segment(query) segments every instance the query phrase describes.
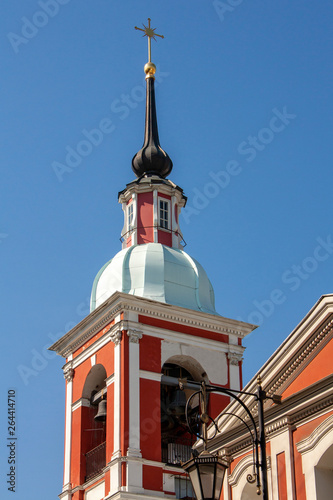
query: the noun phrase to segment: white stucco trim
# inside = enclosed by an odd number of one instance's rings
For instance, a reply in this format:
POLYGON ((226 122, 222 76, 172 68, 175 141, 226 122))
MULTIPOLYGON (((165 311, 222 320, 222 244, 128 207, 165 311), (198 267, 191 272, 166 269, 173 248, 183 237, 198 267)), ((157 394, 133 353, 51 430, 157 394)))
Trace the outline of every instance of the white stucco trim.
POLYGON ((93 357, 100 349, 110 341, 110 332, 118 328, 116 325, 114 325, 105 328, 105 334, 95 341, 92 345, 88 347, 74 358, 73 363, 73 367, 74 369, 88 359, 93 357))
POLYGON ((139 370, 139 374, 140 378, 144 378, 150 380, 161 382, 162 378, 162 373, 158 373, 144 370, 139 370))
POLYGON ((80 398, 80 399, 73 403, 72 404, 72 412, 73 412, 79 408, 83 406, 84 407, 89 407, 90 405, 90 403, 88 399, 84 398, 80 398))
MULTIPOLYGON (((235 467, 232 473, 228 477, 228 482, 232 489, 232 494, 233 498, 240 499, 243 491, 246 485, 249 484, 246 477, 250 474, 253 475, 253 458, 252 453, 242 458, 235 467)), ((256 483, 253 484, 254 491, 256 491, 256 483)))
POLYGON ((279 498, 278 485, 277 455, 281 453, 285 453, 286 482, 287 484, 287 496, 288 500, 295 500, 294 493, 294 480, 292 473, 294 467, 293 460, 292 442, 290 434, 291 430, 290 426, 287 426, 280 432, 270 438, 271 454, 271 466, 273 498, 279 498))
POLYGON ((157 229, 158 223, 158 192, 156 188, 153 192, 153 225, 154 243, 158 243, 158 227, 157 229))
MULTIPOLYGON (((127 334, 129 338, 129 431, 130 429, 129 438, 129 447, 128 454, 131 456, 141 456, 140 449, 140 387, 139 364, 139 350, 140 348, 139 341, 142 337, 142 333, 136 330, 129 330, 127 334)), ((128 479, 131 480, 130 474, 128 479)))
POLYGON ((179 342, 170 342, 163 339, 161 343, 161 365, 173 358, 178 365, 182 359, 191 359, 202 367, 200 377, 202 373, 206 373, 210 382, 213 384, 224 385, 228 383, 228 366, 225 352, 201 346, 199 347, 191 344, 188 338, 186 343, 181 342, 179 338, 179 342))
MULTIPOLYGON (((114 448, 112 458, 116 458, 120 456, 120 451, 121 413, 121 345, 120 341, 115 342, 114 349, 114 406, 114 448)), ((119 332, 120 336, 122 334, 119 332)))
POLYGON ((132 224, 134 229, 132 231, 131 236, 132 240, 131 241, 132 245, 136 245, 137 243, 137 197, 136 193, 132 193, 133 207, 133 224, 132 224))
MULTIPOLYGON (((172 239, 172 247, 177 248, 181 248, 180 243, 179 229, 179 225, 176 220, 175 213, 175 209, 177 202, 176 196, 172 196, 171 199, 171 214, 170 221, 171 219, 172 239), (178 234, 175 233, 178 232, 178 234)), ((179 213, 178 216, 179 218, 179 213)))
POLYGON ((111 375, 105 380, 106 384, 107 387, 114 383, 114 373, 111 375))
POLYGON ((105 481, 101 482, 89 489, 85 492, 85 500, 99 500, 105 496, 105 481))
POLYGON ((70 484, 71 466, 71 441, 72 419, 72 407, 73 385, 73 380, 67 382, 66 393, 66 409, 65 418, 66 424, 65 429, 65 443, 64 466, 64 485, 70 484))

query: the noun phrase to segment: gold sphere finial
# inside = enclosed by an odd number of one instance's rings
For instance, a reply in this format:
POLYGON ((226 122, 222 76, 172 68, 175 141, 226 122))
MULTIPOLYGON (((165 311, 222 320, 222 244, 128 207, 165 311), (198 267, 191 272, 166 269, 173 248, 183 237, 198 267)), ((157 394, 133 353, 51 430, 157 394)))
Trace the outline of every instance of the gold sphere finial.
POLYGON ((154 75, 156 71, 156 67, 154 63, 150 62, 147 62, 144 67, 144 71, 146 75, 146 78, 154 78, 154 75))

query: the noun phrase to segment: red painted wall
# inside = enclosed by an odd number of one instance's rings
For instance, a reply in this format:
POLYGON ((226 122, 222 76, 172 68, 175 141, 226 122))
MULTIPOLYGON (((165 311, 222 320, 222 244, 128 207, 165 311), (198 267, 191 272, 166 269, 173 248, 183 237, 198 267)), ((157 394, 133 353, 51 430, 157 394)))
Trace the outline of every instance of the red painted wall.
POLYGON ((143 458, 150 460, 161 461, 161 425, 160 402, 160 382, 146 379, 140 379, 140 446, 143 458))
POLYGON ((153 220, 153 192, 149 192, 147 193, 142 193, 138 194, 137 207, 137 224, 138 228, 137 233, 137 243, 142 244, 152 242, 154 241, 153 220))
POLYGON ((282 397, 285 398, 318 381, 333 373, 333 366, 332 362, 333 356, 333 338, 317 355, 300 374, 290 385, 284 392, 282 397))
POLYGON ((107 411, 106 434, 106 464, 111 460, 112 455, 114 451, 114 410, 113 412, 114 404, 114 384, 110 384, 107 389, 107 411))
POLYGON ((287 495, 287 490, 286 469, 285 452, 283 452, 278 454, 276 458, 277 460, 277 464, 278 484, 279 500, 288 500, 287 495))
POLYGON ((154 372, 159 373, 161 372, 161 339, 160 339, 146 335, 144 335, 140 341, 140 369, 154 372))
POLYGON ((159 229, 158 232, 158 242, 166 246, 172 247, 172 233, 166 230, 163 230, 159 229))
POLYGON ((81 484, 80 479, 80 473, 82 457, 81 444, 81 408, 79 408, 72 413, 72 432, 71 455, 71 480, 72 488, 81 484))
POLYGON ((74 358, 84 350, 91 345, 99 338, 109 331, 111 327, 114 323, 114 320, 113 320, 95 335, 81 347, 74 352, 73 354, 73 358, 74 358))
POLYGON ((144 489, 146 489, 156 491, 163 491, 163 472, 162 468, 155 467, 146 465, 143 465, 143 485, 144 489))
POLYGON ((209 397, 209 401, 207 411, 208 409, 208 413, 212 418, 216 418, 230 402, 230 398, 229 397, 225 395, 212 393, 209 397))

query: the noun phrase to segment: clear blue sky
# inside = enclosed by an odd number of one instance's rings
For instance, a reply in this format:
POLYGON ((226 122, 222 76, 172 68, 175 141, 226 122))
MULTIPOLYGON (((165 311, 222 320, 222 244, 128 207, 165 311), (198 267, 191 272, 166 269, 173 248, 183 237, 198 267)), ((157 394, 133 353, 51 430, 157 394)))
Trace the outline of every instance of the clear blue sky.
MULTIPOLYGON (((49 500, 57 498, 62 486, 65 385, 61 368, 64 361, 44 349, 88 314, 88 300, 95 274, 120 248, 119 238, 123 220, 116 194, 132 179, 131 160, 142 144, 144 120, 143 67, 147 58, 147 43, 134 28, 151 17, 153 27, 166 38, 153 43, 153 60, 158 66, 157 109, 161 144, 173 160, 174 168, 170 178, 184 189, 189 207, 181 222, 188 253, 203 265, 215 288, 217 310, 224 316, 262 324, 245 342, 244 381, 248 381, 323 294, 333 292, 332 163, 332 26, 333 6, 331 1, 289 0, 225 0, 214 7, 214 2, 197 0, 137 1, 38 0, 1 1, 1 116, 0 125, 1 205, 0 240, 2 299, 1 403, 6 412, 6 393, 11 387, 17 390, 18 436, 18 498, 49 500), (112 122, 105 134, 78 158, 66 164, 66 155, 106 118, 112 122), (68 169, 59 174, 59 163, 68 169)), ((0 419, 2 437, 0 470, 7 473, 7 425, 3 409, 0 419)), ((2 473, 0 480, 0 498, 12 498, 2 473)))

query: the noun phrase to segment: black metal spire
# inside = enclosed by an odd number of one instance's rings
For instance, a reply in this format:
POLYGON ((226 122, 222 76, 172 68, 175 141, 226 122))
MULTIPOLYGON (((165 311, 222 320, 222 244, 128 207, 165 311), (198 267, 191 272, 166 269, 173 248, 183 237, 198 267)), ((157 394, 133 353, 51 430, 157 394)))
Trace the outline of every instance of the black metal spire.
POLYGON ((143 25, 145 29, 135 28, 144 32, 144 36, 148 36, 148 62, 144 68, 146 75, 146 107, 145 130, 144 143, 141 149, 132 159, 132 168, 138 178, 144 175, 157 175, 164 178, 172 171, 172 162, 167 153, 160 147, 159 140, 156 113, 155 93, 154 84, 156 67, 151 61, 151 38, 155 38, 155 36, 164 37, 161 35, 157 35, 154 30, 150 26, 150 19, 148 19, 148 27, 143 25))

